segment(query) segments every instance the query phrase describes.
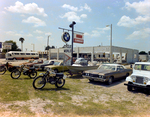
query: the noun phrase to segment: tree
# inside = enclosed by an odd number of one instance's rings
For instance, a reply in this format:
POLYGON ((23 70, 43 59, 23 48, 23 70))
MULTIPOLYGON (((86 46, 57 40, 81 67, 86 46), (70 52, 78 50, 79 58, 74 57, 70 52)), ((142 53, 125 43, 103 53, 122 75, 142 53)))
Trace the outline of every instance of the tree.
POLYGON ((55 49, 55 46, 50 47, 49 45, 45 47, 45 50, 54 49, 55 49))
POLYGON ((148 54, 144 51, 140 51, 142 52, 139 52, 139 54, 144 55, 148 54))
MULTIPOLYGON (((8 40, 10 41, 6 41, 3 43, 12 43, 12 49, 8 51, 21 51, 21 48, 20 50, 16 44, 17 43, 12 40, 8 40)), ((7 49, 3 49, 2 52, 6 53, 7 51, 7 49)))
POLYGON ((19 37, 19 41, 21 41, 21 49, 23 52, 23 43, 25 39, 21 37, 20 39, 19 37))

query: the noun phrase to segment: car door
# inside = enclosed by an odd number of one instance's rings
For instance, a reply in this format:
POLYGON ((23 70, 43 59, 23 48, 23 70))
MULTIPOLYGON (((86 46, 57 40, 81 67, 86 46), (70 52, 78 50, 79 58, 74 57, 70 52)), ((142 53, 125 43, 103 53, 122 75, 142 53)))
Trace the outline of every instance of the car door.
POLYGON ((125 76, 126 74, 123 67, 121 66, 117 66, 118 78, 125 76))

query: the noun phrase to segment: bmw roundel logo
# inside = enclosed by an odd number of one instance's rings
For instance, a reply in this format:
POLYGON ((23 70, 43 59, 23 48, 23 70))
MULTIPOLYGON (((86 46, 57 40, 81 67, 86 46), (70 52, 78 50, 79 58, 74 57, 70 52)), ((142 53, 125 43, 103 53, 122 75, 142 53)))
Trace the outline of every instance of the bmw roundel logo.
POLYGON ((62 41, 67 42, 70 40, 70 36, 68 32, 64 32, 62 35, 62 41))

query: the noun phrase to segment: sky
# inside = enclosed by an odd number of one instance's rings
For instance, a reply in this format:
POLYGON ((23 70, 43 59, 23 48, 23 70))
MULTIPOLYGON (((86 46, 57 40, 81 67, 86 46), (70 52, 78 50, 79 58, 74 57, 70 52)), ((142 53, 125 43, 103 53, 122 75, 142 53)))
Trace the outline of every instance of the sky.
MULTIPOLYGON (((63 31, 59 27, 71 30, 69 26, 75 20, 74 30, 80 32, 84 32, 84 44, 74 43, 74 47, 78 47, 103 46, 110 46, 110 35, 111 30, 110 26, 112 23, 112 42, 113 46, 123 47, 127 48, 136 49, 140 51, 150 51, 150 0, 17 0, 0 0, 0 42, 4 42, 10 40, 12 40, 16 42, 19 48, 21 48, 21 43, 18 38, 22 37, 26 40, 23 43, 23 50, 31 51, 35 45, 35 51, 44 51, 44 49, 47 44, 48 37, 50 34, 49 41, 49 45, 57 48, 61 47, 65 44, 61 38, 63 31)), ((67 43, 71 45, 71 40, 67 43)), ((71 36, 72 35, 70 30, 69 32, 71 36)))

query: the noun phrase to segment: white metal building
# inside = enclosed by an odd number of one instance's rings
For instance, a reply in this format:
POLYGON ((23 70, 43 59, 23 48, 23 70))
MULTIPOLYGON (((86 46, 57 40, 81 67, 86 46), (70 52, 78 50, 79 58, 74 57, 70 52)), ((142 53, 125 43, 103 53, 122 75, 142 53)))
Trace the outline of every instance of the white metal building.
MULTIPOLYGON (((95 61, 95 60, 99 61, 108 60, 109 62, 110 58, 110 46, 95 46, 93 47, 75 47, 73 50, 73 57, 76 58, 82 57, 87 58, 91 61, 95 61)), ((139 61, 139 51, 134 49, 120 47, 112 46, 112 49, 113 61, 116 61, 120 63, 124 62, 129 63, 133 63, 139 61)), ((61 59, 62 61, 64 53, 64 48, 56 48, 54 49, 50 49, 48 55, 49 59, 59 59, 57 60, 61 59)), ((39 54, 43 54, 43 53, 47 54, 46 50, 45 52, 39 52, 39 54)))

